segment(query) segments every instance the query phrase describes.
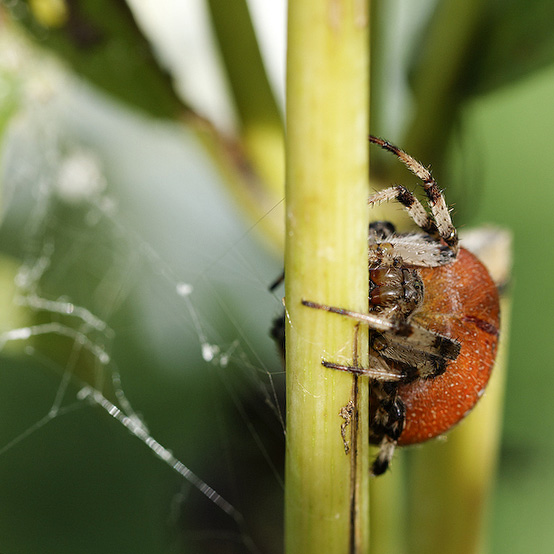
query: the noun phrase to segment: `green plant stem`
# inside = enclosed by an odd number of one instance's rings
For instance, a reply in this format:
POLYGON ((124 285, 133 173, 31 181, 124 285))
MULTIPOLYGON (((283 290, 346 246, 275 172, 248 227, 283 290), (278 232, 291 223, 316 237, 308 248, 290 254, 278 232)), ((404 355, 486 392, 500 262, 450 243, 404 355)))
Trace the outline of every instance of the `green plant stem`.
MULTIPOLYGON (((394 456, 393 464, 390 470, 378 478, 371 479, 370 488, 371 502, 370 506, 371 518, 371 543, 370 554, 406 554, 412 551, 407 546, 405 527, 407 507, 406 505, 405 458, 403 449, 397 449, 394 456)), ((372 447, 371 452, 371 458, 377 455, 379 447, 372 447)))
MULTIPOLYGON (((367 441, 368 395, 366 379, 358 379, 358 434, 351 437, 354 421, 347 428, 346 438, 352 446, 352 438, 358 438, 356 447, 346 456, 341 431, 341 410, 352 398, 354 376, 322 367, 322 359, 345 364, 353 364, 354 323, 346 318, 302 306, 303 299, 365 311, 367 306, 368 143, 368 19, 366 2, 358 0, 293 0, 289 5, 287 85, 287 107, 286 254, 285 258, 287 329, 287 424, 285 514, 285 541, 287 554, 367 552, 369 525, 369 461, 367 441)), ((358 344, 367 344, 367 335, 361 329, 358 344)), ((362 346, 360 364, 364 363, 362 346)))
POLYGON ((239 130, 242 143, 250 162, 259 176, 278 201, 283 197, 284 181, 284 142, 282 118, 267 77, 247 5, 245 0, 208 0, 215 34, 218 41, 239 121, 239 130))
POLYGON ((216 161, 238 202, 281 254, 284 247, 283 213, 281 204, 284 194, 284 134, 282 117, 266 74, 247 4, 244 0, 207 0, 215 36, 218 42, 238 120, 238 137, 234 144, 224 143, 218 133, 202 133, 201 137, 216 161))

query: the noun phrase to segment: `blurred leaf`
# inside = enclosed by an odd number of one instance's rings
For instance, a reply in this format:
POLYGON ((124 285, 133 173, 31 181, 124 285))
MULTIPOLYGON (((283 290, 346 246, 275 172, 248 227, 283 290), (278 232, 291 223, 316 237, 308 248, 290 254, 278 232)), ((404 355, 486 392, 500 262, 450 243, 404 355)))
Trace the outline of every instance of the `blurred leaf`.
MULTIPOLYGON (((43 45, 68 62, 77 73, 113 96, 156 117, 177 118, 194 132, 214 161, 218 170, 237 193, 240 202, 252 215, 254 221, 264 220, 257 226, 272 237, 272 243, 282 244, 284 217, 274 207, 281 201, 284 176, 282 123, 276 105, 271 109, 267 108, 273 99, 268 83, 263 91, 258 85, 252 86, 258 99, 263 98, 265 109, 260 111, 256 105, 248 109, 248 132, 244 132, 240 140, 222 135, 212 123, 203 119, 185 106, 175 94, 169 75, 161 69, 153 55, 149 44, 134 21, 132 13, 124 0, 67 0, 60 6, 60 0, 0 0, 0 4, 12 16, 12 20, 20 23, 43 45), (257 122, 250 116, 254 111, 257 116, 266 115, 257 122), (273 184, 273 190, 265 185, 266 181, 273 184)), ((236 31, 241 37, 250 22, 248 12, 241 11, 243 22, 236 31)), ((256 49, 259 67, 255 74, 257 80, 265 79, 262 62, 256 49)), ((236 13, 225 11, 233 20, 233 29, 237 27, 236 13)), ((240 58, 245 62, 251 73, 254 62, 240 58)), ((229 41, 237 40, 232 36, 226 36, 229 41)), ((254 40, 253 29, 249 44, 254 40)))
MULTIPOLYGON (((535 0, 528 2, 521 0, 510 0, 502 2, 495 0, 488 0, 474 5, 473 10, 467 9, 464 14, 473 11, 472 26, 465 29, 467 40, 463 49, 455 57, 465 62, 458 67, 459 73, 453 83, 462 96, 487 92, 515 81, 528 74, 554 63, 554 34, 551 29, 554 22, 554 3, 547 0, 535 0)), ((430 56, 436 56, 438 52, 449 52, 449 47, 460 26, 459 21, 460 14, 455 7, 461 4, 456 0, 443 0, 438 3, 437 8, 426 26, 421 30, 420 37, 414 45, 413 51, 417 53, 412 62, 410 72, 412 79, 417 79, 417 75, 424 70, 430 56), (441 39, 443 48, 438 48, 437 38, 441 39)), ((441 81, 442 75, 438 74, 434 78, 441 81)))
MULTIPOLYGON (((474 3, 461 12, 457 9, 464 4, 456 0, 441 0, 428 23, 422 30, 412 49, 416 54, 409 69, 413 82, 417 82, 418 76, 436 56, 452 58, 451 47, 454 38, 459 34, 461 14, 472 23, 464 29, 466 40, 459 44, 455 60, 463 62, 456 66, 458 74, 451 78, 451 86, 459 100, 471 95, 487 92, 511 83, 531 73, 554 63, 554 35, 552 31, 554 22, 554 3, 548 0, 534 0, 530 2, 522 0, 490 0, 474 3)), ((443 80, 443 73, 434 75, 435 83, 443 80)))
POLYGON ((7 126, 12 116, 15 112, 18 106, 18 88, 15 78, 7 72, 0 71, 0 89, 2 92, 0 99, 0 148, 1 148, 7 126))
POLYGON ((482 25, 481 36, 474 46, 472 63, 467 69, 465 83, 468 87, 468 92, 472 94, 486 92, 515 81, 533 72, 554 63, 554 3, 549 0, 537 0, 529 1, 517 0, 503 1, 491 0, 489 15, 482 25))
POLYGON ((67 13, 65 18, 49 19, 43 2, 17 0, 12 2, 3 2, 13 19, 23 24, 40 44, 52 50, 71 65, 76 72, 115 97, 156 117, 176 117, 183 108, 174 91, 169 75, 160 68, 152 53, 151 47, 138 27, 129 8, 124 0, 66 0, 67 13), (47 21, 56 21, 54 26, 46 27, 47 21))
POLYGON ((496 0, 439 0, 431 16, 412 45, 412 50, 415 54, 408 67, 414 102, 414 113, 402 145, 417 157, 433 164, 439 175, 448 141, 458 119, 461 107, 472 96, 485 93, 514 82, 554 62, 554 34, 551 27, 554 22, 554 3, 547 0, 536 0, 529 2, 510 0, 503 2, 496 0))
MULTIPOLYGON (((20 92, 16 78, 11 74, 0 69, 0 186, 3 194, 3 177, 2 168, 3 158, 1 155, 4 147, 6 132, 12 117, 16 112, 19 105, 19 96, 20 92)), ((0 199, 0 206, 2 206, 3 195, 0 199)))
POLYGON ((64 25, 67 21, 69 14, 68 4, 63 0, 29 0, 29 5, 34 16, 40 24, 46 27, 59 27, 64 25))
POLYGON ((460 83, 465 81, 470 53, 475 49, 476 37, 489 7, 482 0, 440 0, 429 21, 421 30, 419 37, 414 43, 412 49, 417 55, 410 67, 410 82, 412 89, 414 104, 413 115, 402 146, 418 158, 433 164, 436 177, 441 175, 441 164, 447 144, 463 101, 463 93, 460 89, 460 83))

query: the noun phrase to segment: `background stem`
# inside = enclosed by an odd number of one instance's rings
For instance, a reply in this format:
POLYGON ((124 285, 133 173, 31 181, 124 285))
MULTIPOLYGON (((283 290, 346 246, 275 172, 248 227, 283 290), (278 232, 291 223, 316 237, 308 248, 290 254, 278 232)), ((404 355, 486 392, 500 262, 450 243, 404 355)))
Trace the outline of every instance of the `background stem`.
POLYGON ((281 115, 269 83, 248 9, 245 0, 208 0, 207 4, 210 10, 215 35, 219 44, 239 123, 239 132, 242 144, 254 169, 265 185, 279 201, 283 196, 284 176, 283 127, 281 115))

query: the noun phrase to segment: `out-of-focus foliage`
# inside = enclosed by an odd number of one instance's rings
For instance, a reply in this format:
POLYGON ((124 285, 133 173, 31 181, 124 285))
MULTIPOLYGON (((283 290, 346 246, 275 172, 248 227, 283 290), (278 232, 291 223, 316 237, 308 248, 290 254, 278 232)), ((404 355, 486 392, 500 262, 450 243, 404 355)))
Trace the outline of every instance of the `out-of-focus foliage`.
POLYGON ((182 105, 175 93, 169 76, 155 59, 151 46, 138 27, 125 0, 82 0, 62 2, 63 6, 59 7, 59 1, 30 2, 25 0, 16 0, 12 2, 3 2, 14 20, 24 25, 40 45, 50 49, 71 65, 76 72, 106 92, 131 105, 158 117, 176 118, 182 110, 182 105))
MULTIPOLYGON (((435 11, 427 24, 422 30, 416 42, 410 72, 415 77, 420 70, 424 70, 428 60, 420 54, 426 51, 427 43, 437 28, 445 44, 451 40, 456 28, 460 26, 460 21, 455 19, 444 19, 444 14, 449 11, 453 13, 452 6, 460 5, 465 13, 473 9, 472 23, 465 49, 460 54, 463 62, 453 84, 460 95, 465 96, 485 93, 509 84, 549 65, 554 63, 554 35, 551 30, 554 19, 554 4, 548 1, 490 0, 475 2, 458 2, 451 0, 440 0, 435 11)), ((441 75, 436 75, 434 80, 441 82, 441 75)), ((438 45, 432 44, 433 49, 438 45)))
MULTIPOLYGON (((462 204, 471 206, 466 221, 476 225, 487 221, 511 227, 515 235, 515 279, 514 330, 506 407, 505 443, 494 504, 492 552, 551 552, 554 539, 551 529, 554 451, 549 423, 554 416, 550 396, 554 381, 549 344, 552 325, 547 303, 553 269, 551 198, 554 190, 551 163, 554 93, 554 72, 546 67, 554 61, 554 4, 550 1, 442 0, 408 46, 414 55, 401 74, 411 85, 413 105, 399 137, 391 136, 382 115, 394 92, 383 84, 387 67, 375 73, 371 89, 385 91, 372 96, 372 124, 380 122, 377 132, 394 140, 437 170, 455 168, 464 184, 458 194, 455 219, 460 224, 462 204), (467 25, 455 49, 452 41, 460 26, 459 12, 467 25), (457 122, 462 120, 461 147, 452 140, 457 122)), ((76 459, 72 440, 61 449, 59 439, 44 428, 2 458, 3 474, 13 482, 3 496, 6 527, 13 517, 20 524, 0 549, 16 550, 24 539, 42 545, 46 536, 63 553, 54 534, 65 537, 65 544, 76 544, 85 533, 88 539, 85 551, 93 552, 101 534, 105 550, 137 552, 167 540, 167 507, 181 481, 123 430, 100 422, 97 414, 79 413, 57 421, 84 454, 76 459), (50 449, 38 465, 36 451, 45 452, 41 437, 45 430, 50 449), (49 503, 63 491, 68 493, 61 507, 49 503), (72 465, 71 478, 59 464, 72 465), (27 532, 33 525, 42 537, 27 532), (153 496, 147 479, 156 484, 153 496)), ((153 324, 136 323, 134 306, 127 306, 118 317, 124 337, 118 344, 122 369, 154 431, 164 430, 166 443, 176 445, 176 452, 225 494, 228 481, 221 478, 220 435, 237 444, 233 452, 248 483, 254 473, 260 490, 237 491, 254 534, 261 540, 278 535, 277 524, 265 515, 281 511, 277 494, 258 493, 269 480, 259 459, 266 454, 238 433, 246 426, 238 416, 224 429, 203 430, 212 415, 229 422, 235 415, 228 390, 217 394, 214 409, 214 371, 191 383, 181 367, 208 368, 198 355, 195 333, 185 350, 163 326, 168 314, 165 310, 153 324), (160 328, 162 349, 151 349, 155 331, 160 328), (187 406, 182 392, 201 390, 187 406)), ((22 24, 37 43, 67 62, 77 74, 123 103, 157 117, 177 119, 185 106, 175 95, 172 84, 124 0, 2 0, 0 26, 22 24)), ((114 105, 129 132, 112 134, 113 111, 103 119, 82 109, 90 123, 86 130, 65 122, 74 135, 101 154, 116 187, 124 174, 127 185, 120 202, 125 206, 147 205, 129 218, 151 224, 138 226, 172 264, 183 263, 183 247, 167 240, 167 236, 194 243, 199 232, 189 225, 196 215, 215 227, 221 224, 220 212, 204 208, 184 215, 177 207, 188 203, 190 197, 173 196, 187 178, 200 183, 191 195, 207 191, 206 179, 182 170, 178 156, 169 156, 162 174, 156 165, 163 156, 145 155, 162 142, 166 152, 182 144, 178 137, 163 143, 152 121, 142 127, 122 108, 114 105), (162 223, 172 227, 158 243, 145 230, 160 239, 162 223), (146 145, 135 149, 138 135, 146 145), (155 188, 157 195, 144 195, 155 188)), ((3 379, 3 421, 12 425, 4 444, 48 411, 50 399, 59 389, 59 378, 53 384, 36 357, 31 363, 13 364, 3 379), (28 392, 21 394, 21 376, 31 384, 28 392)), ((218 168, 227 179, 229 168, 238 168, 246 194, 254 192, 251 162, 241 149, 226 148, 218 168)), ((0 138, 18 103, 19 89, 12 73, 0 76, 0 138)), ((207 505, 195 490, 188 496, 192 535, 210 518, 193 507, 207 505)), ((221 324, 218 307, 203 312, 205 323, 217 321, 225 340, 233 341, 237 328, 221 324)), ((2 247, 13 255, 23 232, 14 225, 2 238, 2 247)), ((383 34, 373 33, 372 53, 376 63, 390 47, 383 34)), ((191 250, 227 249, 226 236, 217 235, 213 243, 188 246, 191 250)), ((60 295, 85 284, 66 277, 61 263, 60 295)), ((248 424, 262 420, 254 401, 243 416, 248 424)), ((268 458, 278 460, 283 437, 278 434, 268 458)), ((222 51, 241 36, 223 35, 217 37, 222 51)), ((157 293, 174 306, 175 298, 155 281, 157 293)), ((239 301, 229 300, 235 311, 246 306, 250 291, 239 301)), ((173 331, 184 323, 180 312, 171 319, 173 331)), ((384 9, 387 0, 372 0, 374 12, 384 9)), ((215 267, 229 282, 225 263, 215 267)), ((208 286, 203 300, 215 298, 208 286)), ((107 283, 127 284, 111 277, 107 283)), ((257 96, 254 84, 246 92, 257 96)), ((76 260, 75 253, 61 260, 76 260)))
POLYGON ((0 73, 0 86, 4 92, 4 95, 0 102, 0 142, 1 142, 4 131, 16 109, 18 104, 16 91, 17 89, 13 75, 0 73))
POLYGON ((411 121, 406 131, 403 146, 416 156, 433 162, 435 168, 441 168, 452 133, 460 119, 461 110, 477 95, 488 93, 524 77, 554 62, 554 37, 552 31, 554 16, 554 3, 540 0, 531 2, 512 0, 505 2, 494 0, 439 0, 427 23, 423 25, 410 48, 411 60, 407 68, 414 102, 411 121))
POLYGON ((554 2, 536 0, 529 2, 518 0, 501 1, 497 0, 490 0, 488 10, 480 26, 466 74, 465 85, 469 93, 480 94, 511 83, 554 63, 554 34, 552 30, 554 19, 554 2))

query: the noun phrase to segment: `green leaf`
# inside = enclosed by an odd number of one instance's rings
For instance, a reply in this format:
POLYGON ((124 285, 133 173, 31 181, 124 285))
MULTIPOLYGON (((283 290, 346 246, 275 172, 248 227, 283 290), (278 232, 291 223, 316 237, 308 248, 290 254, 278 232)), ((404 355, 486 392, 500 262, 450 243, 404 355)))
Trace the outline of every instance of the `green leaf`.
POLYGON ((444 91, 450 111, 452 104, 459 105, 470 96, 487 92, 512 83, 531 73, 554 63, 554 34, 551 29, 554 19, 554 3, 547 0, 535 0, 530 2, 521 0, 466 2, 458 0, 442 0, 437 5, 435 12, 421 31, 412 49, 415 53, 409 72, 414 89, 423 88, 420 82, 428 82, 429 86, 444 91))
POLYGON ((466 82, 470 93, 482 93, 511 83, 531 73, 554 63, 554 3, 548 0, 536 0, 532 1, 514 0, 503 1, 491 0, 488 18, 483 22, 480 39, 475 45, 471 67, 471 79, 468 71, 466 82))
POLYGON ((450 134, 456 121, 463 98, 463 93, 459 84, 466 81, 469 53, 474 51, 477 32, 481 27, 485 13, 489 12, 483 0, 442 0, 437 6, 427 25, 422 29, 419 40, 415 41, 412 47, 417 56, 410 68, 410 80, 414 102, 414 113, 402 144, 404 148, 416 157, 432 164, 438 175, 450 134))
POLYGON ((56 8, 55 13, 49 12, 45 6, 49 2, 26 1, 21 0, 14 2, 3 2, 13 19, 22 23, 41 45, 52 50, 68 63, 78 74, 92 82, 96 86, 121 100, 154 116, 174 118, 182 111, 182 105, 175 93, 169 75, 161 69, 152 53, 151 46, 138 27, 129 8, 124 0, 74 0, 63 3, 51 2, 56 8))
POLYGON ((411 45, 414 56, 408 68, 414 103, 413 115, 402 143, 412 154, 431 163, 439 176, 449 139, 465 103, 476 95, 490 92, 499 87, 509 85, 554 62, 554 35, 551 30, 554 19, 554 2, 536 0, 527 3, 521 0, 440 0, 431 16, 411 45))

